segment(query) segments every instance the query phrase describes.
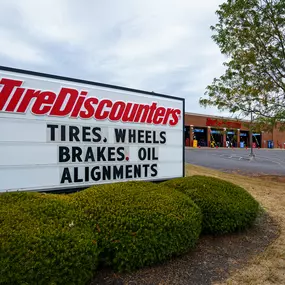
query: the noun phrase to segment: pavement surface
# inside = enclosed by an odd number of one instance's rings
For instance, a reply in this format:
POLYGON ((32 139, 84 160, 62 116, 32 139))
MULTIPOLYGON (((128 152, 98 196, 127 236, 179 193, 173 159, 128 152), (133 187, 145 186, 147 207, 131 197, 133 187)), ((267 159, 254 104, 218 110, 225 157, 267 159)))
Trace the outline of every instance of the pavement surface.
POLYGON ((241 149, 231 149, 221 148, 215 149, 207 148, 203 148, 197 149, 191 148, 185 150, 185 156, 186 162, 195 165, 197 165, 215 169, 227 172, 234 172, 243 174, 258 175, 285 175, 285 150, 263 149, 254 149, 255 159, 250 159, 249 155, 251 150, 241 149))

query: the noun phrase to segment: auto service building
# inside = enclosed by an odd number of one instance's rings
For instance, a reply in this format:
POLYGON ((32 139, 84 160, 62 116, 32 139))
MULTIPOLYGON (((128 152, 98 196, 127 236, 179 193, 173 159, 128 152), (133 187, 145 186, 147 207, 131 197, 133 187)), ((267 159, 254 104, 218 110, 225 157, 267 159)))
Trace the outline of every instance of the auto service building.
MULTIPOLYGON (((191 113, 185 112, 185 126, 184 130, 185 134, 185 146, 198 147, 235 147, 239 148, 248 147, 250 143, 249 121, 243 120, 237 120, 230 118, 191 113)), ((260 148, 285 148, 285 132, 280 131, 278 128, 274 128, 272 132, 266 131, 253 131, 252 135, 253 147, 260 148)))

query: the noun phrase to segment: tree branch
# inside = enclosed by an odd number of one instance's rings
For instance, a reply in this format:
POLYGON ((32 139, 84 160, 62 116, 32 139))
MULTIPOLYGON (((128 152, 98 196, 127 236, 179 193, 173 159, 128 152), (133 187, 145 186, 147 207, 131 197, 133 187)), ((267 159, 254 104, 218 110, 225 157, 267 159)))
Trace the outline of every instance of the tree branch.
POLYGON ((274 11, 273 11, 271 3, 268 3, 268 0, 265 0, 265 1, 268 5, 271 12, 272 19, 273 25, 275 29, 275 33, 276 32, 280 42, 282 48, 283 58, 285 58, 285 45, 284 47, 282 36, 279 30, 277 25, 276 20, 274 17, 274 11))

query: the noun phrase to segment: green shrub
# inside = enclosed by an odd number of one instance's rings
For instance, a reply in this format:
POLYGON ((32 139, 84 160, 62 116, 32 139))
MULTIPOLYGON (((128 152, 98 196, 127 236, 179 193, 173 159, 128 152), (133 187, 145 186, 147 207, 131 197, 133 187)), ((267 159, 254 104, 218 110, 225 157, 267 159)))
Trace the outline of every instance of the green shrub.
POLYGON ((98 261, 98 251, 96 242, 94 242, 94 234, 79 213, 74 209, 69 201, 69 197, 62 195, 48 195, 32 193, 9 193, 0 195, 0 284, 41 284, 45 285, 50 284, 84 284, 93 277, 98 261))
POLYGON ((189 197, 177 191, 148 182, 128 182, 96 186, 74 194, 66 195, 59 195, 19 192, 0 195, 0 284, 40 284, 86 284, 93 276, 99 263, 103 265, 109 265, 118 270, 130 270, 162 261, 170 257, 187 251, 195 245, 201 231, 202 223, 202 217, 201 210, 192 201, 189 197))
POLYGON ((73 200, 79 211, 83 211, 90 222, 92 228, 98 235, 98 246, 105 250, 100 254, 100 259, 106 265, 110 266, 114 269, 120 271, 127 270, 127 271, 160 262, 174 255, 177 255, 187 251, 193 247, 200 235, 202 218, 200 209, 185 195, 179 192, 148 182, 124 182, 113 184, 96 186, 81 192, 74 194, 73 200))
POLYGON ((162 183, 162 185, 176 189, 186 194, 201 208, 203 214, 202 233, 221 234, 228 233, 243 229, 251 225, 257 216, 259 208, 258 202, 244 189, 232 183, 216 178, 196 175, 188 177, 170 180, 162 183))

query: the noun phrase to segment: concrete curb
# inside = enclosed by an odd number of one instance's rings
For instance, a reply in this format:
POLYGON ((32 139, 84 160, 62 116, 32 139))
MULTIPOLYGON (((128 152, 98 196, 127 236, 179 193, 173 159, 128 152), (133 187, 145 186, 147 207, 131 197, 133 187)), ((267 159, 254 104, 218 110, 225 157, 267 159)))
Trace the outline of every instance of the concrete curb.
MULTIPOLYGON (((221 147, 217 148, 205 147, 197 148, 199 147, 191 147, 185 146, 185 149, 193 149, 200 150, 198 149, 202 150, 204 149, 211 150, 215 150, 219 149, 226 150, 238 150, 236 151, 243 150, 250 150, 250 148, 246 149, 247 148, 231 148, 221 147)), ((275 148, 272 149, 268 148, 263 148, 257 149, 259 148, 254 148, 254 150, 263 150, 272 151, 276 150, 281 151, 285 151, 285 149, 275 148)))

